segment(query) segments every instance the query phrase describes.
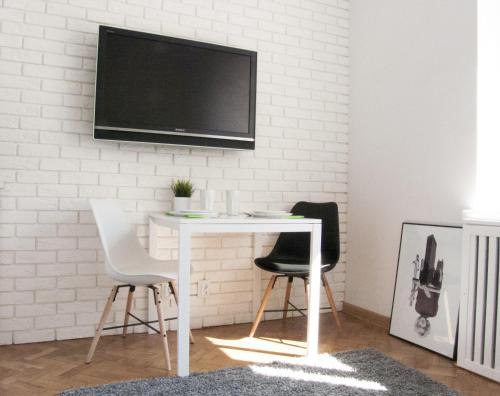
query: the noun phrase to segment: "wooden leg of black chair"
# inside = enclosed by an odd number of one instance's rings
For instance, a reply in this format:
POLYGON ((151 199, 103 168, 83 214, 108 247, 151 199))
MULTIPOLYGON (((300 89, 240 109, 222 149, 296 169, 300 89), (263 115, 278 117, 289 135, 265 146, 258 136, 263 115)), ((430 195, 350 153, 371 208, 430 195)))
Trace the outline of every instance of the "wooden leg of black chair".
POLYGON ((288 277, 288 279, 285 296, 284 306, 283 319, 286 319, 287 317, 287 312, 289 304, 289 300, 292 286, 293 281, 293 277, 288 277))
POLYGON ((277 278, 277 276, 273 275, 270 280, 267 287, 262 300, 255 320, 252 326, 250 334, 250 337, 253 337, 260 322, 263 314, 266 307, 273 288, 277 278))
MULTIPOLYGON (((174 282, 169 282, 168 285, 171 292, 177 305, 178 305, 177 290, 174 282)), ((193 336, 191 331, 191 329, 189 333, 190 339, 190 343, 193 344, 195 343, 194 337, 193 336)))
POLYGON ((85 363, 89 363, 91 362, 98 343, 108 316, 115 298, 118 291, 118 286, 114 286, 111 291, 109 295, 108 299, 103 312, 100 319, 97 329, 87 356, 85 363))
POLYGON ((306 310, 308 310, 308 303, 309 289, 309 285, 308 278, 303 278, 304 283, 305 299, 306 306, 306 310))
POLYGON ((322 277, 322 279, 323 283, 329 303, 331 307, 332 314, 336 323, 339 328, 341 327, 341 323, 337 312, 335 303, 332 291, 330 287, 325 274, 323 272, 322 277))
POLYGON ((160 336, 162 339, 162 343, 164 354, 165 363, 167 370, 171 371, 171 364, 166 332, 164 318, 162 303, 163 303, 162 298, 163 297, 159 286, 153 286, 154 301, 157 309, 158 322, 160 331, 160 336))
POLYGON ((128 327, 127 326, 129 322, 129 313, 131 310, 133 299, 133 295, 135 290, 135 286, 130 286, 129 289, 126 306, 124 320, 124 326, 122 334, 122 337, 126 337, 128 327))

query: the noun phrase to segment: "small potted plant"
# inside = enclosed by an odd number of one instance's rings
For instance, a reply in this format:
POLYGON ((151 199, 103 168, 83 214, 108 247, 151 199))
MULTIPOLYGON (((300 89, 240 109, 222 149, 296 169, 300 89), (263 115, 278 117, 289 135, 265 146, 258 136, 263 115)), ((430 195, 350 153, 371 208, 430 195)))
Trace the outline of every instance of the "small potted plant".
POLYGON ((194 186, 191 181, 182 179, 172 180, 171 189, 174 195, 174 201, 173 210, 176 212, 190 208, 191 197, 194 191, 194 186))

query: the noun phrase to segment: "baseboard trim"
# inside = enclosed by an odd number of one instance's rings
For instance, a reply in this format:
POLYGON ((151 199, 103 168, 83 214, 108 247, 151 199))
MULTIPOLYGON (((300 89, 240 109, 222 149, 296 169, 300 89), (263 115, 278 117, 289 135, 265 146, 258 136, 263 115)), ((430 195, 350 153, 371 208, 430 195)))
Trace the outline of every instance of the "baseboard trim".
POLYGON ((390 325, 390 318, 386 316, 371 311, 346 302, 343 302, 343 313, 372 324, 382 328, 387 331, 389 331, 390 325))

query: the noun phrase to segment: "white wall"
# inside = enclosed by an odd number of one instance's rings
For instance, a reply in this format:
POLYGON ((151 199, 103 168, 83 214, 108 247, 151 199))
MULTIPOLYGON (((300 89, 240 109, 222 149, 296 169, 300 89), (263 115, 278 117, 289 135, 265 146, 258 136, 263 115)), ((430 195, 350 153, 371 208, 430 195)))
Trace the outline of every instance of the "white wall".
POLYGON ((348 272, 346 301, 384 315, 390 315, 401 225, 404 220, 438 223, 460 223, 461 210, 470 206, 475 183, 475 36, 475 0, 423 0, 419 1, 383 0, 353 0, 351 8, 351 87, 349 165, 348 272))
MULTIPOLYGON (((167 188, 174 177, 190 177, 198 188, 238 189, 242 191, 242 209, 263 208, 288 208, 297 200, 336 201, 340 204, 342 227, 342 247, 345 251, 345 236, 347 176, 348 49, 349 3, 343 0, 263 0, 185 0, 0 0, 0 179, 6 182, 0 194, 0 343, 17 343, 91 336, 111 283, 103 271, 102 252, 88 202, 89 197, 119 198, 143 241, 147 241, 147 212, 170 209, 171 195, 167 188), (92 140, 92 123, 97 31, 99 23, 155 32, 258 51, 257 150, 244 152, 105 142, 92 140)), ((193 296, 193 322, 194 327, 252 321, 252 252, 250 236, 214 237, 195 239, 193 254, 193 294, 199 279, 211 279, 211 296, 205 299, 193 296)), ((343 254, 334 276, 334 288, 340 307, 343 300, 345 261, 343 254)), ((175 257, 175 236, 168 235, 162 241, 164 257, 175 257)), ((135 307, 140 315, 145 315, 146 299, 143 291, 136 300, 135 307)), ((122 321, 123 294, 115 305, 115 320, 122 321)), ((301 285, 294 290, 294 297, 303 303, 303 289, 301 285)), ((275 293, 274 305, 283 298, 283 293, 275 293)))
POLYGON ((489 216, 500 217, 500 183, 491 181, 498 179, 498 172, 500 168, 500 157, 497 152, 500 145, 500 119, 498 115, 498 104, 500 100, 500 75, 498 71, 500 67, 500 26, 498 22, 500 15, 500 2, 493 0, 482 0, 477 2, 477 19, 478 23, 477 34, 477 149, 478 156, 477 167, 477 190, 473 209, 489 216))

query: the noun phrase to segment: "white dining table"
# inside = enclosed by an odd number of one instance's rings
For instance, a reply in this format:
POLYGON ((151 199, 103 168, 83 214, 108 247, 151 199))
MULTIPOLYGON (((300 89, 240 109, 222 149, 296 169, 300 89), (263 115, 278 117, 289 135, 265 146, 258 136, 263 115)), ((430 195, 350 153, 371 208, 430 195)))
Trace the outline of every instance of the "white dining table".
POLYGON ((178 260, 179 264, 178 281, 178 304, 177 371, 179 376, 189 376, 189 362, 190 340, 189 336, 190 322, 190 306, 191 238, 193 234, 222 233, 268 233, 291 232, 309 232, 311 236, 310 261, 310 283, 308 301, 307 343, 307 356, 314 357, 318 352, 320 293, 321 243, 321 220, 304 218, 300 219, 278 218, 257 218, 246 216, 224 216, 213 218, 191 218, 170 216, 165 214, 151 214, 149 220, 149 252, 152 257, 159 257, 159 235, 163 227, 178 231, 178 260))

